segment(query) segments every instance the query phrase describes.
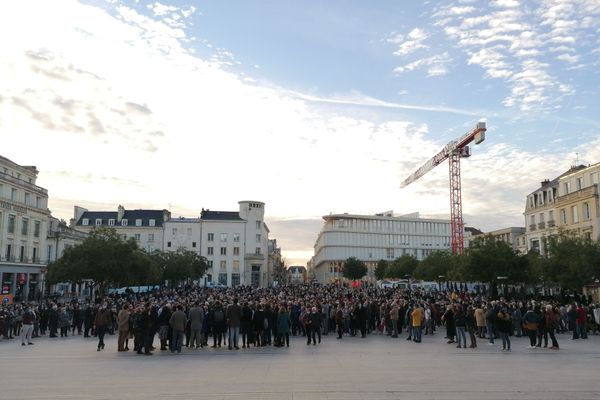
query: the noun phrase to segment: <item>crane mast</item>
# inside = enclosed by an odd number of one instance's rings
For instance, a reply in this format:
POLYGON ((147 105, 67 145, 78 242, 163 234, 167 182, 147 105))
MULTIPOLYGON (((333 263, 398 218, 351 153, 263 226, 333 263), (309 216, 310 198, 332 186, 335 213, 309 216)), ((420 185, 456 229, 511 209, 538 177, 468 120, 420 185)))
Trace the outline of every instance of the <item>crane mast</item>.
POLYGON ((474 128, 456 140, 450 142, 434 156, 401 183, 401 187, 405 187, 422 177, 438 165, 449 159, 450 212, 451 228, 451 243, 453 254, 461 254, 464 249, 464 225, 462 215, 462 200, 460 159, 470 157, 471 153, 470 149, 468 145, 472 142, 479 144, 485 140, 486 122, 478 122, 474 128))

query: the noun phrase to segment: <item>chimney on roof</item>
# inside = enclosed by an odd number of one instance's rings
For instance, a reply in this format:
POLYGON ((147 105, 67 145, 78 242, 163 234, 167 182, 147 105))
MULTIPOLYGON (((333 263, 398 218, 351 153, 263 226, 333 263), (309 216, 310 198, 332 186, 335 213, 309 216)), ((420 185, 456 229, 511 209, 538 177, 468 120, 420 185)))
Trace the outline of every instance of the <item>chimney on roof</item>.
POLYGON ((550 182, 549 179, 546 179, 541 182, 541 186, 543 186, 549 183, 550 182))
POLYGON ((125 209, 124 208, 122 205, 119 205, 118 208, 117 223, 120 224, 122 219, 123 219, 125 209))

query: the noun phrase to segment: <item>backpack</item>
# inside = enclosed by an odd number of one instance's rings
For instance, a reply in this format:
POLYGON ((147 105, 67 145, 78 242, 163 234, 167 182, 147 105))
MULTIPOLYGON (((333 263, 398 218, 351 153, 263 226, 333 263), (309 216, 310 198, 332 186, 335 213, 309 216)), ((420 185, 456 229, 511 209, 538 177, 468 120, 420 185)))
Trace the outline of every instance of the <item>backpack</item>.
POLYGON ((223 322, 224 318, 224 314, 222 310, 220 309, 214 311, 214 319, 215 323, 218 323, 223 322))

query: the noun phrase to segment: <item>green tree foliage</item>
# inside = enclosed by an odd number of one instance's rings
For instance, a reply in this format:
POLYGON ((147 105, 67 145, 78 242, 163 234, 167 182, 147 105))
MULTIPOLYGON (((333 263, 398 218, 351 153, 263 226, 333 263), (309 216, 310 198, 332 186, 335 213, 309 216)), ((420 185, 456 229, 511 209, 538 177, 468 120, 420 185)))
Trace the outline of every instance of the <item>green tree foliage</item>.
POLYGON ((519 257, 509 244, 490 235, 488 235, 473 241, 467 251, 467 257, 464 267, 463 275, 466 280, 485 282, 496 282, 498 276, 507 278, 502 280, 508 283, 517 282, 522 282, 527 276, 527 266, 519 257))
POLYGON ((575 237, 564 233, 547 238, 547 247, 549 255, 544 272, 544 279, 555 282, 566 288, 579 291, 585 284, 589 283, 594 279, 600 277, 600 245, 597 241, 593 241, 589 238, 575 237))
POLYGON ((368 271, 368 269, 364 262, 355 258, 356 257, 350 257, 344 262, 343 271, 343 276, 348 279, 352 280, 356 280, 360 279, 366 275, 368 271))
POLYGON ((455 260, 452 254, 446 251, 434 251, 426 258, 420 262, 414 272, 414 277, 417 279, 432 281, 444 280, 448 279, 448 273, 452 270, 455 260))
POLYGON ((99 228, 93 230, 87 238, 79 245, 66 249, 60 259, 49 265, 47 278, 49 283, 68 282, 80 283, 87 279, 99 287, 103 294, 109 285, 120 286, 148 284, 156 282, 161 278, 156 266, 148 255, 138 248, 137 243, 132 239, 125 241, 111 228, 99 228))
POLYGON ((381 280, 385 278, 386 273, 388 266, 389 263, 387 261, 382 259, 378 261, 376 268, 374 272, 375 276, 377 280, 381 280))
POLYGON ((412 278, 417 267, 420 262, 414 257, 409 255, 405 255, 398 258, 391 263, 388 267, 386 271, 386 278, 400 279, 408 277, 412 278))
POLYGON ((205 258, 192 251, 180 249, 174 252, 166 252, 156 251, 150 254, 152 258, 159 267, 163 281, 168 280, 173 285, 174 283, 203 276, 207 268, 207 263, 205 258))

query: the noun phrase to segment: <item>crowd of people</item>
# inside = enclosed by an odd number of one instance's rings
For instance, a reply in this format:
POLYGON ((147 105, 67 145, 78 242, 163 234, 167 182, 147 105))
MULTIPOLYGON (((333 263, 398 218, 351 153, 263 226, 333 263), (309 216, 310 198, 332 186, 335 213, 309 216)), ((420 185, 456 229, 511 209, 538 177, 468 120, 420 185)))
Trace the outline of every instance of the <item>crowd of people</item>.
POLYGON ((354 288, 341 285, 297 285, 274 288, 258 288, 242 287, 222 289, 194 288, 167 289, 139 294, 129 292, 83 302, 77 299, 60 303, 48 301, 42 304, 0 305, 0 332, 4 341, 20 337, 22 346, 33 345, 32 338, 47 335, 51 338, 75 336, 97 337, 97 352, 105 349, 105 334, 117 335, 117 352, 134 350, 137 354, 150 355, 156 350, 180 353, 184 347, 194 349, 226 347, 230 350, 269 346, 286 347, 290 346, 290 336, 302 336, 308 345, 318 346, 324 335, 334 334, 338 340, 348 337, 365 337, 376 334, 397 338, 406 332, 406 339, 420 344, 425 336, 445 332, 444 340, 458 348, 476 348, 479 340, 492 345, 497 340, 502 343, 502 351, 511 351, 511 337, 528 336, 530 348, 548 347, 553 350, 560 349, 556 334, 571 332, 571 339, 587 339, 588 334, 598 334, 600 323, 600 305, 590 304, 585 298, 554 300, 529 299, 520 301, 502 298, 492 299, 487 296, 463 291, 430 291, 393 289, 370 286, 354 288))

